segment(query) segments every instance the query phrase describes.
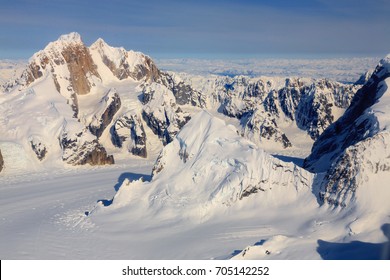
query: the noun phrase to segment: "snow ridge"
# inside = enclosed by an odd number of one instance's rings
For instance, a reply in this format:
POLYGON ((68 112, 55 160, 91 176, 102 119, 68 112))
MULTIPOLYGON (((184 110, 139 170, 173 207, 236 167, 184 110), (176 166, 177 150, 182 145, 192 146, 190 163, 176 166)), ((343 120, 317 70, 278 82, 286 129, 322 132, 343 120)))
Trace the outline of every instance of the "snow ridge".
MULTIPOLYGON (((115 209, 131 205, 131 207, 145 207, 145 212, 164 213, 169 212, 176 207, 183 209, 183 215, 193 215, 190 213, 203 213, 195 218, 205 218, 221 207, 239 205, 247 201, 256 200, 265 205, 278 205, 293 202, 303 193, 310 193, 313 175, 291 163, 285 163, 269 155, 250 142, 237 135, 234 127, 226 125, 224 121, 214 117, 206 111, 201 111, 192 118, 177 135, 172 142, 165 146, 157 160, 153 169, 151 182, 127 181, 120 187, 108 209, 115 209), (199 133, 194 133, 195 129, 199 133)), ((99 209, 106 208, 100 204, 99 209)))
POLYGON ((305 167, 316 172, 325 172, 325 176, 321 183, 319 195, 322 201, 332 205, 345 207, 352 203, 358 207, 371 211, 376 208, 379 213, 389 209, 377 201, 383 201, 383 197, 389 197, 390 192, 386 182, 389 178, 390 163, 388 159, 390 151, 387 145, 389 141, 389 130, 390 118, 389 114, 390 100, 390 92, 388 88, 390 77, 389 57, 385 57, 379 64, 369 80, 356 94, 350 106, 342 117, 328 128, 318 139, 314 144, 311 155, 305 159, 305 167))

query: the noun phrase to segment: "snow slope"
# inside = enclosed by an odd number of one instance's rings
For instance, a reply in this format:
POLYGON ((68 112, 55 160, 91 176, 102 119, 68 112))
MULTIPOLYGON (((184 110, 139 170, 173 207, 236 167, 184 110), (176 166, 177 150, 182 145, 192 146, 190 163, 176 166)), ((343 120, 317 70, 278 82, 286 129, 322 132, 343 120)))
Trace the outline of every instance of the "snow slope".
MULTIPOLYGON (((327 128, 314 144, 311 155, 305 159, 304 166, 317 173, 312 193, 318 194, 318 201, 322 208, 338 213, 339 223, 343 223, 348 231, 347 235, 334 238, 333 242, 318 240, 318 246, 317 250, 323 258, 350 259, 390 259, 390 206, 388 202, 390 198, 390 189, 388 183, 390 179, 390 152, 388 146, 390 141, 389 124, 389 111, 390 55, 381 60, 370 78, 353 98, 350 106, 341 118, 327 128)), ((246 248, 234 258, 241 259, 261 258, 273 251, 280 252, 285 245, 295 241, 285 236, 281 235, 246 248)))
MULTIPOLYGON (((244 207, 248 200, 255 204, 254 200, 263 205, 281 205, 294 202, 301 193, 311 193, 312 174, 290 163, 285 163, 269 155, 247 140, 239 136, 233 126, 228 126, 221 120, 212 116, 207 111, 202 111, 193 117, 178 134, 175 139, 164 148, 158 158, 153 168, 153 178, 151 182, 125 182, 120 188, 108 209, 115 209, 129 205, 138 209, 145 208, 144 212, 147 217, 163 215, 164 212, 172 213, 176 208, 183 209, 176 214, 194 216, 201 220, 213 215, 214 209, 218 210, 237 204, 244 207), (199 133, 194 133, 195 129, 199 133)), ((102 211, 106 207, 99 206, 96 211, 102 211)))
POLYGON ((390 151, 388 147, 390 134, 389 130, 390 118, 389 110, 390 106, 390 92, 389 88, 390 78, 390 56, 382 59, 369 80, 357 94, 344 116, 326 130, 316 142, 313 148, 312 153, 305 161, 306 166, 318 172, 325 171, 326 175, 321 183, 320 192, 321 200, 335 206, 345 207, 350 204, 367 213, 376 213, 370 220, 376 219, 379 224, 390 212, 390 208, 387 202, 390 197, 390 189, 387 183, 390 178, 390 151))

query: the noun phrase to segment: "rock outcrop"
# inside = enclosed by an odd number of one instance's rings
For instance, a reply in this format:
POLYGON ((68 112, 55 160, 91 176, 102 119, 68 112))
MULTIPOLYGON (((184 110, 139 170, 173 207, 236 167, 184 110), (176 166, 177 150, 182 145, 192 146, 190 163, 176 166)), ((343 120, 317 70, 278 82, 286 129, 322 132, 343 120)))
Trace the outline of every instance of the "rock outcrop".
POLYGON ((343 153, 345 149, 367 138, 375 135, 379 130, 378 118, 369 113, 363 114, 380 99, 380 94, 384 89, 383 81, 390 76, 390 72, 380 63, 377 68, 367 83, 357 92, 352 101, 350 106, 346 111, 343 116, 330 126, 320 136, 314 144, 310 155, 305 160, 304 167, 315 172, 323 172, 329 169, 332 162, 343 153))
MULTIPOLYGON (((219 106, 218 111, 230 117, 240 119, 242 135, 260 144, 271 141, 284 148, 288 148, 293 145, 281 127, 295 126, 304 131, 314 140, 331 124, 336 120, 349 105, 355 93, 361 86, 357 85, 348 85, 323 79, 318 80, 303 78, 251 78, 243 76, 238 76, 233 78, 225 77, 201 77, 182 74, 161 72, 159 80, 144 87, 142 100, 145 105, 143 112, 143 117, 152 131, 167 143, 171 141, 181 125, 175 124, 175 120, 180 118, 180 114, 176 113, 176 108, 186 105, 190 105, 201 108, 215 107, 219 106), (151 103, 155 108, 157 99, 159 109, 151 109, 151 103)), ((189 118, 184 117, 180 123, 185 123, 189 118)))
POLYGON ((189 121, 190 115, 182 110, 176 103, 176 100, 173 94, 169 89, 162 85, 157 83, 153 83, 144 87, 143 94, 143 101, 145 105, 143 109, 142 116, 146 123, 159 138, 166 144, 172 141, 181 128, 189 121))
POLYGON ((121 100, 115 89, 110 89, 107 93, 101 100, 99 103, 99 108, 97 113, 93 116, 93 120, 89 125, 89 129, 91 133, 99 138, 107 127, 111 123, 113 119, 115 114, 117 113, 121 106, 121 100))
POLYGON ((39 160, 42 161, 45 157, 47 153, 47 149, 46 147, 39 138, 35 137, 30 137, 29 141, 32 149, 36 155, 39 160))
POLYGON ((386 192, 387 181, 390 177, 390 150, 388 146, 390 139, 390 133, 388 129, 390 122, 390 117, 387 111, 390 91, 388 89, 390 73, 390 56, 382 60, 366 84, 357 92, 345 114, 334 123, 327 128, 314 144, 310 155, 305 159, 304 167, 311 171, 318 172, 325 172, 325 176, 321 183, 319 194, 320 200, 335 206, 345 207, 349 203, 357 199, 356 192, 361 192, 360 199, 364 199, 364 204, 378 202, 372 201, 367 197, 373 195, 373 190, 366 191, 371 188, 381 189, 386 192))
POLYGON ((191 86, 187 84, 176 75, 164 72, 160 72, 160 79, 157 81, 169 89, 175 97, 177 105, 190 105, 202 108, 206 107, 206 98, 201 92, 194 90, 191 86))
POLYGON ((63 93, 71 91, 77 94, 82 95, 88 94, 93 84, 93 77, 101 79, 96 66, 90 54, 89 50, 83 43, 79 34, 75 33, 71 33, 62 36, 56 41, 48 44, 45 49, 35 54, 30 60, 27 68, 23 73, 20 79, 17 80, 16 83, 26 87, 42 77, 47 73, 52 73, 53 81, 59 93, 63 93), (63 68, 64 66, 70 76, 65 78, 60 71, 55 71, 63 68), (67 88, 62 88, 61 84, 65 85, 68 84, 67 88), (61 80, 67 80, 67 83, 63 83, 61 80))
POLYGON ((97 140, 87 129, 82 127, 79 123, 75 122, 71 123, 64 123, 62 131, 59 137, 60 146, 63 152, 62 157, 63 161, 69 164, 74 165, 82 165, 86 164, 95 165, 114 164, 114 159, 112 155, 108 155, 105 149, 97 140))
POLYGON ((69 44, 63 49, 61 53, 68 68, 70 75, 70 82, 73 89, 76 94, 83 95, 88 94, 93 84, 89 77, 94 76, 101 79, 99 73, 97 72, 97 68, 92 59, 88 49, 84 44, 77 42, 82 40, 78 38, 80 36, 74 35, 76 38, 70 40, 76 43, 69 44))
POLYGON ((280 145, 284 148, 287 148, 292 146, 291 142, 283 132, 279 128, 276 120, 274 116, 269 112, 267 112, 262 109, 256 109, 255 111, 243 116, 241 120, 243 128, 241 134, 246 138, 253 140, 254 142, 265 141, 270 141, 275 148, 275 144, 280 145))
MULTIPOLYGON (((335 206, 346 207, 352 201, 356 199, 356 193, 359 188, 366 188, 372 178, 369 176, 382 177, 389 177, 390 171, 390 152, 386 144, 390 142, 390 133, 387 131, 379 133, 372 137, 363 140, 345 149, 344 153, 339 156, 333 163, 321 183, 319 195, 320 201, 335 206)), ((377 187, 380 188, 379 184, 377 187)))
MULTIPOLYGON (((240 118, 247 114, 251 114, 258 109, 259 104, 261 104, 262 109, 276 119, 282 118, 296 123, 299 128, 306 131, 314 141, 338 116, 337 112, 334 108, 344 109, 348 107, 354 94, 359 87, 352 85, 346 85, 326 80, 313 80, 290 78, 286 78, 283 86, 279 80, 279 85, 271 80, 268 81, 260 79, 250 80, 243 77, 235 78, 232 83, 225 85, 224 94, 220 96, 223 106, 223 112, 227 115, 233 117, 240 118)), ((276 124, 273 130, 278 130, 276 124)))
POLYGON ((0 173, 2 171, 4 164, 3 155, 2 157, 1 149, 0 152, 0 173))
POLYGON ((143 80, 151 82, 158 80, 160 72, 155 64, 151 58, 139 52, 128 51, 123 48, 117 48, 109 46, 103 39, 98 39, 95 43, 91 45, 90 49, 98 53, 103 63, 108 67, 115 77, 121 80, 129 78, 139 81, 143 80))
POLYGON ((136 114, 129 112, 117 119, 111 130, 112 132, 112 141, 115 146, 121 148, 126 147, 127 151, 135 155, 146 158, 147 157, 146 136, 144 128, 140 117, 136 114))
POLYGON ((83 95, 88 94, 97 81, 101 81, 100 75, 88 49, 82 41, 79 33, 72 33, 62 36, 56 41, 50 43, 42 50, 38 52, 31 57, 27 66, 19 78, 9 81, 4 87, 5 91, 9 91, 17 87, 24 89, 31 86, 36 81, 49 77, 52 81, 57 91, 66 98, 74 113, 73 117, 77 118, 78 114, 78 100, 77 95, 83 95))

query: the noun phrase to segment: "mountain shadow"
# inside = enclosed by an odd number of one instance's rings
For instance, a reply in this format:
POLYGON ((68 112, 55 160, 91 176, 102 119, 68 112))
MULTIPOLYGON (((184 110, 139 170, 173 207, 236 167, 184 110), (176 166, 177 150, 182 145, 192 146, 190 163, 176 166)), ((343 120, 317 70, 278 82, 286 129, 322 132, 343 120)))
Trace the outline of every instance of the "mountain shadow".
MULTIPOLYGON (((138 180, 142 177, 144 181, 150 181, 151 179, 151 175, 135 173, 127 172, 124 173, 122 173, 118 178, 117 182, 114 187, 114 188, 117 193, 123 183, 126 179, 130 181, 138 180)), ((98 202, 102 202, 104 206, 108 206, 111 205, 113 200, 112 199, 108 200, 107 199, 103 199, 101 200, 96 201, 98 202)))
POLYGON ((390 260, 390 224, 385 224, 380 228, 389 241, 381 243, 373 243, 357 241, 353 241, 349 243, 335 243, 329 242, 322 240, 318 240, 318 244, 317 251, 320 255, 322 259, 329 260, 382 260, 380 259, 390 260))

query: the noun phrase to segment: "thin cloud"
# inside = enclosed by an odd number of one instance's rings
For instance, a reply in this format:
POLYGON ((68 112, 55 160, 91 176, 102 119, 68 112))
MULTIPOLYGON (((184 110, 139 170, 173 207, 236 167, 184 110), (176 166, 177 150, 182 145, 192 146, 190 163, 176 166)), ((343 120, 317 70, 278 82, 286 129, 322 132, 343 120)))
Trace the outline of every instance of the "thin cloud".
POLYGON ((24 38, 29 38, 24 45, 30 44, 33 48, 42 47, 49 41, 55 40, 61 33, 76 31, 81 33, 85 42, 90 44, 100 36, 113 45, 143 51, 157 56, 166 53, 176 54, 191 53, 223 53, 247 56, 251 54, 270 53, 292 54, 308 52, 321 54, 338 53, 362 53, 366 55, 381 55, 386 53, 390 44, 390 20, 386 13, 390 11, 388 1, 316 0, 286 1, 288 0, 258 1, 215 0, 181 1, 174 0, 160 1, 125 1, 121 0, 88 2, 90 1, 61 0, 21 1, 8 1, 0 11, 0 51, 6 47, 17 50, 24 38))

